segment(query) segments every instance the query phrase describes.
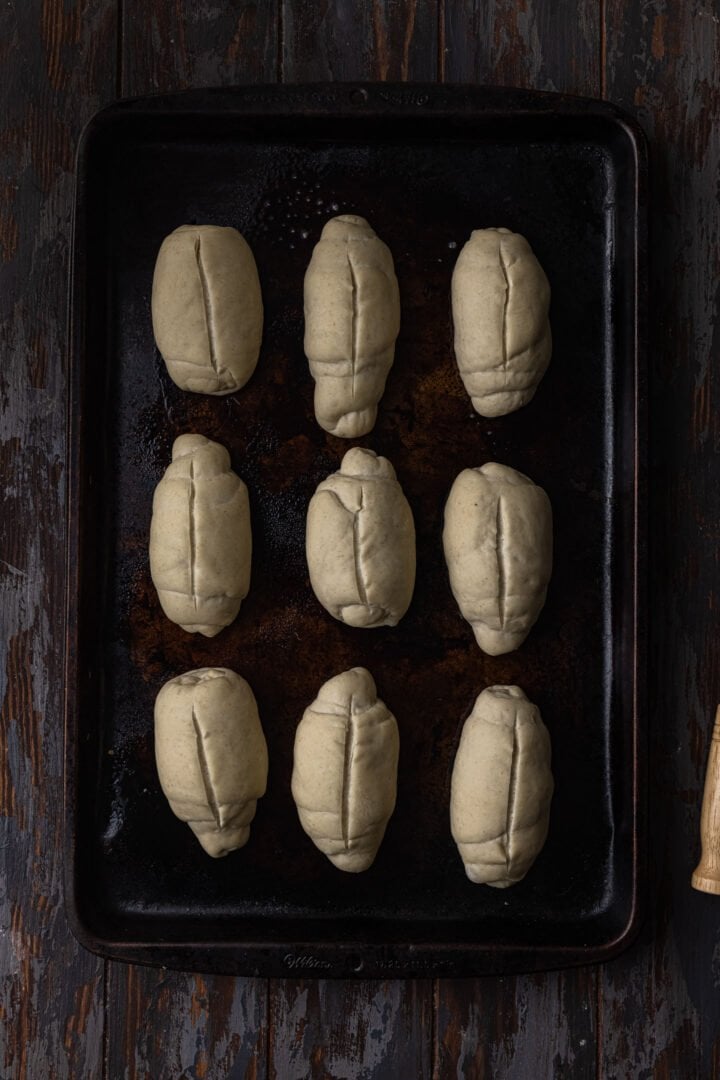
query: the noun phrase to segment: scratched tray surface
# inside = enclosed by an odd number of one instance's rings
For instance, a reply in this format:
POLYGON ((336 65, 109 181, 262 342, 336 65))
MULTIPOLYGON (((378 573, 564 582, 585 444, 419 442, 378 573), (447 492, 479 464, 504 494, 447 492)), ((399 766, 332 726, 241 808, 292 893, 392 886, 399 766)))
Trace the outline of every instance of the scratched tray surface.
POLYGON ((328 974, 498 971, 578 962, 609 955, 630 939, 638 920, 637 512, 637 137, 608 107, 544 96, 435 88, 408 100, 369 87, 332 91, 216 92, 134 103, 101 113, 86 133, 79 158, 75 261, 67 765, 68 908, 83 943, 109 955, 209 969, 280 974, 292 967, 328 974), (364 214, 393 252, 401 293, 402 329, 375 430, 359 442, 390 458, 412 507, 417 529, 417 585, 410 610, 397 628, 365 631, 344 627, 324 612, 311 591, 304 554, 305 509, 318 482, 337 468, 349 443, 326 434, 313 419, 313 385, 303 353, 302 277, 324 221, 340 211, 364 214), (461 727, 481 689, 496 683, 518 683, 540 707, 552 739, 555 792, 547 844, 525 881, 507 891, 468 882, 448 828, 449 777, 461 727), (202 665, 227 665, 246 677, 255 691, 269 749, 270 777, 246 847, 224 859, 210 860, 165 803, 154 768, 153 702, 165 679, 202 665), (374 865, 360 876, 339 873, 314 847, 300 828, 290 791, 294 730, 325 679, 353 665, 367 665, 398 722, 401 739, 397 807, 374 865), (551 496, 555 525, 555 569, 542 617, 518 652, 494 658, 481 654, 450 593, 441 542, 443 505, 457 472, 493 459, 530 474, 551 496), (254 547, 251 590, 235 623, 212 641, 188 634, 164 618, 150 579, 147 552, 152 493, 170 459, 173 439, 192 430, 224 443, 250 491, 254 547), (152 339, 149 296, 155 256, 165 234, 184 222, 231 224, 243 232, 257 259, 265 306, 264 340, 256 373, 243 391, 222 399, 184 393, 171 382, 152 339), (473 228, 499 225, 527 235, 552 284, 553 361, 531 405, 509 416, 487 421, 473 412, 453 358, 449 289, 455 257, 473 228))

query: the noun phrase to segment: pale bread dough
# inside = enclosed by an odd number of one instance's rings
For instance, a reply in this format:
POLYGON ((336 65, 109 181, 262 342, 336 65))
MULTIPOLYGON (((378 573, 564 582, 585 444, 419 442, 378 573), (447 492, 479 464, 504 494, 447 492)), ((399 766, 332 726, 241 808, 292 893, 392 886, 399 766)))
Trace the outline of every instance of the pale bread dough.
POLYGON ((220 668, 203 668, 188 672, 165 683, 157 697, 155 705, 155 757, 161 786, 174 814, 188 824, 206 852, 213 857, 223 856, 247 842, 258 799, 265 793, 268 768, 268 754, 254 695, 247 682, 231 670, 220 668))
POLYGON ((549 317, 550 288, 546 276, 526 239, 506 228, 475 230, 460 252, 453 274, 451 286, 455 355, 463 382, 477 412, 486 417, 495 417, 512 412, 530 401, 550 361, 552 345, 549 317))
POLYGON ((377 698, 375 683, 370 673, 364 668, 353 668, 327 681, 321 688, 316 699, 306 710, 296 732, 292 781, 292 792, 302 827, 313 842, 339 870, 362 872, 372 864, 395 806, 399 739, 396 720, 382 701, 377 698))
POLYGON ((394 356, 395 341, 400 328, 400 306, 398 286, 390 251, 361 216, 345 214, 328 221, 314 250, 304 279, 305 351, 315 383, 315 415, 320 426, 337 437, 356 438, 369 432, 375 424, 377 409, 394 356))
POLYGON ((465 470, 455 479, 445 507, 443 543, 452 591, 462 614, 471 624, 478 644, 489 655, 499 655, 516 649, 522 644, 544 605, 552 568, 552 510, 546 493, 526 476, 510 467, 492 462, 478 468, 465 470))
POLYGON ((450 812, 452 833, 470 880, 502 888, 515 884, 525 876, 544 845, 548 831, 550 807, 554 786, 551 770, 550 738, 538 709, 518 686, 493 686, 484 690, 477 698, 472 712, 464 724, 452 772, 450 812))
POLYGON ((229 394, 243 387, 253 374, 258 360, 263 328, 263 308, 260 284, 253 253, 243 237, 235 228, 210 225, 183 225, 166 237, 158 253, 153 279, 151 308, 154 336, 171 378, 182 390, 213 395, 229 394))
POLYGON ((416 565, 414 521, 411 510, 390 462, 367 449, 353 448, 344 455, 340 469, 319 485, 309 505, 306 532, 306 551, 311 583, 317 598, 330 614, 348 625, 367 628, 396 625, 408 609, 413 593, 416 565))
POLYGON ((249 501, 246 485, 231 469, 228 451, 222 446, 196 433, 177 437, 173 446, 173 460, 154 492, 149 549, 151 575, 162 607, 169 619, 188 631, 212 637, 234 620, 249 589, 252 547, 249 501))

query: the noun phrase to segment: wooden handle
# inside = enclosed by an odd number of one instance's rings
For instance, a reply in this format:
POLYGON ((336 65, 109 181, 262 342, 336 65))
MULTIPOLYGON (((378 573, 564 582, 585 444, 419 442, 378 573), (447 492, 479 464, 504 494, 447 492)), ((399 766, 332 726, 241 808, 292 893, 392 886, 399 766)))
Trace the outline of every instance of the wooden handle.
POLYGON ((708 759, 705 782, 700 826, 701 842, 701 859, 692 876, 692 885, 695 889, 705 892, 720 895, 720 705, 717 710, 708 759))

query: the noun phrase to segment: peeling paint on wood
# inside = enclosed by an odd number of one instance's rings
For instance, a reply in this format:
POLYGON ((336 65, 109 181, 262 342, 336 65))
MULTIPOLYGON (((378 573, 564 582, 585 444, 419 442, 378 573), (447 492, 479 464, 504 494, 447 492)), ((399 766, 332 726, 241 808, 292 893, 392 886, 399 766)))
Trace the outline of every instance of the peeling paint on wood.
POLYGON ((596 973, 591 969, 579 969, 575 972, 470 980, 442 980, 438 983, 436 1001, 437 1052, 434 1064, 435 1078, 456 1077, 460 1080, 500 1076, 505 1080, 525 1080, 529 1075, 557 1080, 580 1080, 596 1076, 596 973))
POLYGON ((367 3, 353 3, 343 0, 299 3, 294 0, 281 0, 284 31, 280 80, 286 82, 373 80, 386 81, 435 81, 437 74, 437 0, 383 0, 373 0, 367 3))
POLYGON ((606 5, 606 84, 608 97, 636 113, 651 141, 649 318, 650 410, 651 628, 649 658, 649 755, 650 847, 648 923, 636 948, 602 971, 598 1061, 603 1077, 681 1077, 686 1080, 720 1076, 720 908, 716 899, 691 890, 689 878, 699 856, 699 819, 705 767, 715 707, 720 698, 720 667, 712 597, 717 587, 720 498, 718 463, 720 228, 717 181, 720 170, 720 25, 717 6, 681 0, 658 0, 633 7, 611 0, 606 5))
POLYGON ((65 315, 69 261, 74 145, 84 121, 112 95, 114 87, 115 4, 99 0, 64 5, 33 2, 4 4, 0 12, 0 40, 11 47, 3 55, 1 147, 4 179, 0 188, 0 402, 0 469, 5 493, 0 521, 0 607, 4 624, 0 642, 0 849, 3 854, 0 918, 0 1071, 11 1078, 100 1077, 102 1071, 103 963, 81 950, 70 934, 62 910, 62 819, 63 737, 62 656, 64 621, 65 315))
POLYGON ((305 1077, 321 1080, 338 1077, 368 1080, 383 1077, 411 1077, 415 1080, 425 1080, 431 1076, 430 1039, 432 1020, 431 986, 429 980, 380 982, 329 980, 307 981, 271 980, 271 999, 268 1080, 300 1080, 305 1077))
POLYGON ((519 3, 514 0, 462 0, 455 2, 448 0, 445 6, 444 25, 443 78, 451 82, 474 82, 598 96, 600 89, 600 4, 567 0, 531 0, 519 3))
POLYGON ((271 82, 276 80, 278 43, 278 14, 275 2, 263 0, 253 2, 219 3, 208 0, 146 0, 125 0, 122 4, 123 39, 120 85, 123 97, 155 92, 168 92, 193 87, 271 82))
POLYGON ((113 1020, 108 1029, 106 1077, 133 1080, 211 1080, 216 1077, 233 1077, 262 1080, 266 1077, 267 1011, 265 980, 198 975, 114 964, 109 998, 113 1020))

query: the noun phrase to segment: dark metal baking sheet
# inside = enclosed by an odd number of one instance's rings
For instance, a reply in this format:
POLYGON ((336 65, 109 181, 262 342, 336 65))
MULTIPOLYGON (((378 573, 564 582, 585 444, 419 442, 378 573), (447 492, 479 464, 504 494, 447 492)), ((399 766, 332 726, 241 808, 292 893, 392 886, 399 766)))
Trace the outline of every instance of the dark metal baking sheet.
POLYGON ((81 942, 108 956, 189 968, 243 973, 387 976, 527 970, 607 958, 630 941, 639 923, 642 874, 642 693, 643 445, 641 349, 644 142, 635 124, 611 105, 553 95, 466 87, 335 86, 213 90, 121 103, 97 115, 85 132, 78 158, 71 338, 66 761, 67 909, 81 942), (311 594, 304 556, 304 516, 311 493, 351 445, 322 432, 313 417, 311 380, 303 353, 302 281, 310 253, 326 218, 344 210, 364 214, 393 251, 401 291, 402 327, 377 426, 362 443, 391 458, 415 513, 418 548, 418 581, 410 611, 396 629, 352 630, 330 619, 311 594), (507 891, 468 882, 448 830, 449 779, 459 731, 479 690, 494 683, 518 683, 540 707, 552 738, 556 788, 547 845, 524 882, 507 891), (318 853, 300 827, 289 790, 294 732, 303 710, 327 677, 358 663, 369 667, 400 726, 401 750, 397 808, 374 866, 362 875, 343 875, 318 853), (270 778, 246 848, 218 861, 209 859, 161 795, 153 766, 153 700, 164 680, 201 665, 226 665, 248 678, 255 691, 269 747, 270 778), (211 641, 188 635, 163 617, 150 581, 146 551, 152 494, 178 433, 196 430, 223 443, 250 490, 254 541, 252 589, 235 624, 211 641), (545 609, 526 642, 516 653, 494 658, 481 654, 450 593, 441 545, 443 503, 458 471, 491 460, 513 465, 545 487, 554 506, 555 569, 545 609), (163 236, 185 221, 232 224, 247 236, 257 259, 265 303, 264 341, 256 374, 241 392, 221 399, 184 393, 173 385, 153 344, 149 305, 154 258, 163 236), (454 260, 473 228, 505 225, 527 236, 552 282, 553 361, 532 403, 513 415, 488 421, 473 413, 453 359, 449 288, 454 260))

